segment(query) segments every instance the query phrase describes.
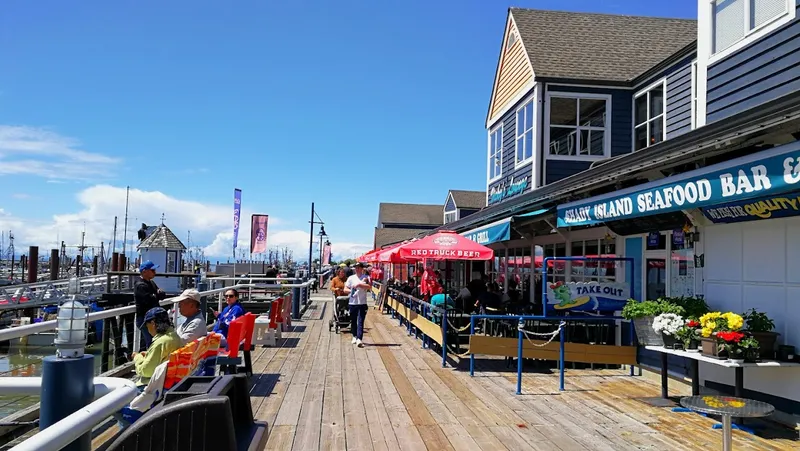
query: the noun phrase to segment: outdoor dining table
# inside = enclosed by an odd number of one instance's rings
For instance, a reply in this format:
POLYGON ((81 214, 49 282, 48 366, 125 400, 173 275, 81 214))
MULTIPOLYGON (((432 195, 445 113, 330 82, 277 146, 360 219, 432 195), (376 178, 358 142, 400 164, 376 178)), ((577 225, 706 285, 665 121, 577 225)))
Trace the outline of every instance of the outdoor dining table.
POLYGON ((681 398, 680 403, 685 408, 698 412, 715 415, 719 415, 722 417, 723 451, 730 451, 732 448, 732 417, 745 418, 751 418, 764 417, 769 415, 774 411, 774 407, 770 404, 759 401, 736 397, 716 396, 693 396, 681 398))

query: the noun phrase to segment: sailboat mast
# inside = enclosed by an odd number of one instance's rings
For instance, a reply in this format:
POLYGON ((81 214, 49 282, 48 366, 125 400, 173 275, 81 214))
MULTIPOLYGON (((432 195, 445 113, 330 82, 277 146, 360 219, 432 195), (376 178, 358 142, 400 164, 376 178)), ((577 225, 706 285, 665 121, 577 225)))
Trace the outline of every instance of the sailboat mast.
POLYGON ((127 256, 126 252, 127 250, 127 230, 128 218, 129 196, 129 185, 126 188, 126 199, 125 218, 123 238, 123 255, 127 256))

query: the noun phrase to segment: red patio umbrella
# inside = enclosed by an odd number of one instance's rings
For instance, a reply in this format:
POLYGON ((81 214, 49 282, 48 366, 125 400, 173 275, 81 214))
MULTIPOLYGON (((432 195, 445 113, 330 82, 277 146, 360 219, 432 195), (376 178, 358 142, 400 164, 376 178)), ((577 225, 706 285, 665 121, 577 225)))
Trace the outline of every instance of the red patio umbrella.
POLYGON ((477 243, 451 231, 441 231, 413 242, 402 245, 396 250, 400 258, 411 260, 421 260, 425 259, 438 261, 445 260, 491 260, 494 256, 494 250, 477 243))
POLYGON ((403 246, 414 242, 416 240, 411 240, 393 245, 378 252, 375 257, 377 262, 388 263, 409 263, 415 261, 408 259, 404 258, 399 255, 399 249, 403 246))

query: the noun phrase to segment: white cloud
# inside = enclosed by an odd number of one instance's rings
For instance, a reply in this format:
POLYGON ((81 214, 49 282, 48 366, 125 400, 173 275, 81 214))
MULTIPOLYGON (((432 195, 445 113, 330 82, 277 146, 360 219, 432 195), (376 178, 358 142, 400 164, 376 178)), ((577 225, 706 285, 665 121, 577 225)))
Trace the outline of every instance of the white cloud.
MULTIPOLYGON (((107 247, 113 236, 114 216, 118 217, 117 247, 121 249, 124 223, 126 188, 107 185, 96 185, 78 192, 77 197, 80 207, 79 212, 57 214, 47 221, 33 221, 15 216, 0 209, 0 230, 14 231, 18 249, 31 245, 39 245, 42 256, 49 249, 57 248, 61 239, 68 246, 75 246, 80 243, 82 231, 86 230, 86 245, 99 245, 102 240, 107 247)), ((131 189, 128 217, 128 251, 133 251, 138 243, 136 232, 143 222, 149 225, 158 225, 163 212, 167 226, 188 246, 187 235, 191 230, 192 246, 202 246, 208 259, 223 260, 231 256, 232 242, 232 205, 216 205, 193 200, 177 199, 162 192, 131 189)), ((308 252, 308 231, 282 230, 280 218, 270 217, 268 241, 270 247, 288 247, 293 250, 296 259, 306 259, 308 252)), ((334 258, 348 257, 368 251, 370 246, 355 243, 333 243, 332 250, 334 258)), ((243 209, 239 236, 239 248, 249 250, 250 216, 254 211, 243 209)))
POLYGON ((79 141, 42 128, 23 126, 0 125, 0 174, 24 174, 45 177, 50 181, 77 180, 87 180, 110 176, 111 168, 121 162, 119 159, 101 154, 81 150, 79 141))
POLYGON ((22 200, 31 199, 32 197, 31 195, 24 193, 14 193, 16 194, 12 194, 12 196, 13 198, 22 200))

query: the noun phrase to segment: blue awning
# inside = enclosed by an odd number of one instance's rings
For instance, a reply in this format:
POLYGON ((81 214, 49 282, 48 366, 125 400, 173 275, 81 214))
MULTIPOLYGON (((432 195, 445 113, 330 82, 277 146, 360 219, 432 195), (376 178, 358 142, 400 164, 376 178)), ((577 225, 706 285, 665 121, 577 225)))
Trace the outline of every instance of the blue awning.
POLYGON ((800 141, 795 141, 775 148, 663 179, 587 199, 557 206, 557 227, 582 226, 703 207, 789 192, 800 188, 800 141))
POLYGON ((511 234, 511 224, 512 220, 522 218, 531 218, 552 212, 552 208, 546 208, 537 210, 527 213, 513 216, 461 233, 461 235, 471 240, 483 245, 510 240, 511 234))
POLYGON ((486 245, 497 242, 508 241, 510 238, 510 223, 513 218, 509 217, 505 219, 459 234, 481 245, 486 245))

